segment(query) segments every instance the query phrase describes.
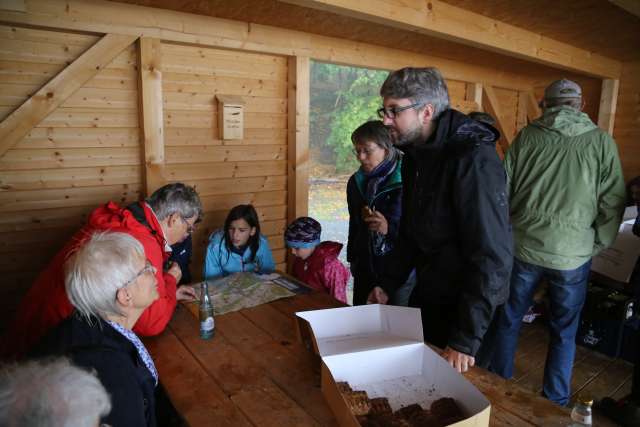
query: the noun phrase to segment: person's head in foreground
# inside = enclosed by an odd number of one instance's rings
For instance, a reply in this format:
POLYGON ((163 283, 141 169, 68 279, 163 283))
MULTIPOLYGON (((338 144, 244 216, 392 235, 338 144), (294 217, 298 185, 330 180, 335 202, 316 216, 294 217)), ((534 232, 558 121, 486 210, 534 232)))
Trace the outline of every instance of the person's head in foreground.
POLYGON ((242 251, 248 246, 251 250, 251 259, 254 259, 259 247, 260 241, 260 227, 258 215, 255 209, 250 203, 246 205, 238 205, 231 209, 225 220, 224 228, 225 232, 224 239, 227 250, 230 251, 234 248, 242 251))
POLYGON ((181 183, 172 183, 164 186, 155 191, 146 201, 149 205, 157 217, 168 244, 171 245, 184 241, 194 231, 196 223, 200 221, 202 214, 202 207, 200 199, 194 188, 181 183))
POLYGON ((101 418, 109 414, 111 408, 110 397, 96 375, 73 365, 65 358, 30 361, 20 364, 5 366, 0 370, 0 425, 8 427, 94 427, 98 426, 101 418))
POLYGON ((71 303, 85 319, 100 318, 115 322, 130 330, 144 310, 158 298, 157 281, 155 275, 155 269, 146 258, 142 245, 134 238, 128 234, 117 232, 101 232, 93 235, 68 261, 66 267, 66 289, 71 303))
POLYGON ((383 99, 383 107, 378 110, 378 114, 390 131, 395 145, 400 146, 426 141, 436 128, 437 120, 442 113, 449 108, 449 96, 446 83, 439 71, 435 68, 415 68, 407 67, 393 72, 387 77, 380 90, 380 94, 383 99))
POLYGON ((394 146, 388 128, 380 121, 370 121, 361 125, 352 133, 351 138, 353 144, 356 157, 360 163, 362 171, 366 174, 373 172, 380 165, 385 161, 392 162, 396 160, 398 156, 397 151, 394 146))
POLYGON ((320 238, 321 234, 321 226, 319 222, 310 217, 300 217, 289 224, 285 231, 285 243, 290 248, 293 255, 304 260, 308 259, 313 253, 315 249, 321 242, 320 238))
POLYGON ((578 111, 582 110, 584 106, 581 87, 576 83, 570 80, 563 79, 552 82, 545 90, 544 97, 539 106, 544 110, 560 106, 565 106, 570 107, 578 111))

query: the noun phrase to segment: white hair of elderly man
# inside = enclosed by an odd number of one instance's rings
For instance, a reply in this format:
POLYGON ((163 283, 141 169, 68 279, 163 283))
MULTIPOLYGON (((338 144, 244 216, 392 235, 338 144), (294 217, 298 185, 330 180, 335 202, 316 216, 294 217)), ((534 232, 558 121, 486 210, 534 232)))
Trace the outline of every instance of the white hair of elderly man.
POLYGON ((21 364, 6 365, 0 368, 0 425, 10 427, 98 427, 101 418, 109 414, 111 407, 110 398, 97 376, 93 373, 72 365, 67 358, 59 358, 29 361, 21 364))

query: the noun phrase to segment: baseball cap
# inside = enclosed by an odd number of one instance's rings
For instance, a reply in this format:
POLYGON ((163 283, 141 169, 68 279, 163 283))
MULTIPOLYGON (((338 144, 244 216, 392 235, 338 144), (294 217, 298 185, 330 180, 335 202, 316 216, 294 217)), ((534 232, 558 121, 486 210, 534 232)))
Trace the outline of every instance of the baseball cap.
POLYGON ((582 93, 580 86, 576 83, 572 81, 566 79, 562 79, 552 82, 545 90, 544 95, 544 99, 571 98, 581 98, 582 93))

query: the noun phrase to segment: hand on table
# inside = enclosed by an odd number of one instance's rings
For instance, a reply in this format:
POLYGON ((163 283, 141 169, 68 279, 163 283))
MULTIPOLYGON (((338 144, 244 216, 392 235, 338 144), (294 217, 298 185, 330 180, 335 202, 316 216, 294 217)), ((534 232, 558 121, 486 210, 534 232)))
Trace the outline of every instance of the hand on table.
POLYGON ((441 356, 455 369, 459 372, 466 372, 470 366, 471 367, 475 365, 475 358, 471 356, 457 351, 447 346, 441 356))
POLYGON ((367 224, 370 231, 377 232, 385 236, 388 232, 388 223, 385 217, 378 211, 373 211, 371 215, 364 219, 367 224))
POLYGON ((383 304, 387 304, 389 299, 388 296, 384 290, 380 287, 377 286, 372 289, 367 299, 367 304, 377 304, 375 303, 383 304))
POLYGON ((192 301, 198 299, 198 294, 192 286, 188 285, 182 285, 177 288, 176 293, 176 297, 177 301, 192 301))

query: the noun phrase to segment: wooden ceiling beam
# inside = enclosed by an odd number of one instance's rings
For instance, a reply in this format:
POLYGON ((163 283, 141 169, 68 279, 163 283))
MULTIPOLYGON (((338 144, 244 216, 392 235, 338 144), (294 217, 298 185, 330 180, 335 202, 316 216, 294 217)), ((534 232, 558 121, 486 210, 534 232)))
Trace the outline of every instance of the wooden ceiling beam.
POLYGON ((436 0, 371 0, 367 1, 353 0, 279 0, 284 2, 394 27, 490 50, 503 54, 602 78, 619 78, 622 66, 620 62, 543 36, 436 0))
POLYGON ((345 65, 391 70, 407 66, 433 66, 439 68, 447 79, 476 82, 517 90, 531 90, 533 79, 516 72, 477 64, 470 62, 463 64, 459 61, 402 50, 402 46, 392 48, 276 27, 128 4, 99 0, 28 0, 26 13, 0 10, 0 21, 5 23, 95 33, 115 33, 154 38, 166 41, 212 47, 243 50, 270 54, 306 57, 316 60, 345 65))

